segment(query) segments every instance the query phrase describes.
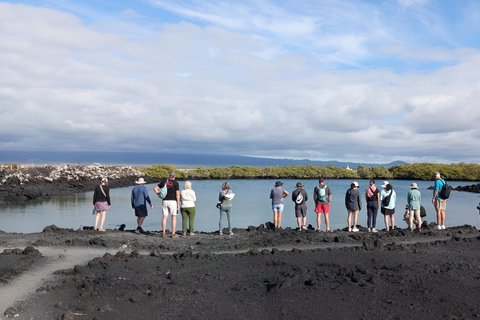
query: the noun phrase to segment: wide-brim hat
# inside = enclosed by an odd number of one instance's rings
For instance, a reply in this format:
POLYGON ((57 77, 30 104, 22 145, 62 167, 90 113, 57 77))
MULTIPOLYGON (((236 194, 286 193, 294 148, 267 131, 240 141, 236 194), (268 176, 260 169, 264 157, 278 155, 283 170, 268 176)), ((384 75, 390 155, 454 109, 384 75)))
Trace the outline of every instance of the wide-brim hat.
POLYGON ((385 187, 390 183, 388 181, 384 181, 382 185, 383 188, 387 188, 385 187))
POLYGON ((281 186, 284 184, 280 181, 276 181, 275 186, 276 187, 281 186))
POLYGON ((135 181, 136 184, 145 184, 146 183, 144 179, 145 178, 139 178, 138 181, 135 181))
POLYGON ((418 187, 416 183, 412 183, 410 186, 411 189, 417 189, 418 187))

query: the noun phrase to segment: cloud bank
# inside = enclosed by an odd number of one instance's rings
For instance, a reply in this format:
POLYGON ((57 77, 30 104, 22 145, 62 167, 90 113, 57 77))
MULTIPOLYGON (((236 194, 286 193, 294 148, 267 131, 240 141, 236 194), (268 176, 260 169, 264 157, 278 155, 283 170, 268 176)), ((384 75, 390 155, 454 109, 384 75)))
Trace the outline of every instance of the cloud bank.
POLYGON ((480 11, 476 1, 465 1, 460 5, 453 1, 305 1, 300 5, 285 1, 246 1, 238 2, 170 1, 152 0, 148 3, 131 2, 129 7, 103 7, 87 2, 80 5, 66 1, 46 1, 39 6, 27 1, 0 2, 0 150, 67 150, 218 153, 286 158, 301 158, 363 162, 388 162, 392 160, 442 162, 479 162, 480 78, 479 26, 477 22, 480 11))

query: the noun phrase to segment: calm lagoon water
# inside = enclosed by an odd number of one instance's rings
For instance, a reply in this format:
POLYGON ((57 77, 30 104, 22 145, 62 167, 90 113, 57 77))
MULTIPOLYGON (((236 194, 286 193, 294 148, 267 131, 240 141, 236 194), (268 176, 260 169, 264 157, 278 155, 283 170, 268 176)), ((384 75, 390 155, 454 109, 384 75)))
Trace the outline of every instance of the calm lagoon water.
MULTIPOLYGON (((35 200, 7 206, 0 206, 0 230, 8 232, 20 232, 24 233, 41 232, 45 226, 54 224, 59 227, 77 229, 81 226, 93 226, 95 217, 91 215, 93 191, 65 196, 57 196, 44 200, 35 200)), ((257 226, 273 219, 269 194, 276 180, 228 180, 232 190, 236 195, 233 201, 233 227, 245 228, 251 225, 257 226)), ((213 180, 191 181, 197 196, 195 226, 196 231, 212 232, 218 229, 219 212, 215 207, 223 181, 213 180)), ((478 194, 453 191, 447 203, 446 226, 455 226, 468 224, 480 227, 480 217, 477 209, 480 199, 478 194)), ((111 189, 112 208, 107 213, 105 228, 110 229, 118 228, 122 224, 126 224, 128 229, 136 229, 136 219, 130 205, 130 194, 133 187, 111 189)), ((396 226, 406 228, 403 216, 407 193, 411 182, 416 182, 422 194, 422 204, 427 210, 427 222, 436 221, 435 211, 431 203, 432 191, 427 189, 434 181, 412 181, 390 180, 397 194, 396 211, 396 226)), ((330 210, 331 229, 338 229, 346 227, 347 214, 344 204, 345 193, 352 181, 348 180, 327 180, 326 184, 331 187, 333 195, 330 210)), ((154 206, 153 210, 149 208, 149 214, 143 225, 144 230, 157 231, 161 230, 161 201, 153 192, 154 183, 147 185, 154 206)), ((299 181, 304 184, 309 196, 307 215, 307 223, 316 226, 316 215, 313 210, 313 189, 318 184, 318 180, 282 180, 285 189, 291 193, 295 188, 295 184, 299 181)), ((282 217, 282 227, 296 227, 296 219, 294 215, 294 204, 289 196, 282 217)), ((363 207, 359 214, 359 224, 366 227, 366 211, 363 207)), ((479 182, 447 181, 452 186, 475 184, 479 182)), ((363 195, 368 184, 369 180, 358 180, 363 195)), ((384 228, 383 217, 379 212, 377 228, 384 228)), ((177 220, 177 230, 181 230, 181 215, 177 220)), ((180 188, 183 188, 184 181, 179 181, 180 188)), ((322 230, 326 229, 322 217, 322 230)), ((381 185, 383 181, 377 181, 377 186, 381 185)), ((167 228, 170 229, 170 217, 167 228)))

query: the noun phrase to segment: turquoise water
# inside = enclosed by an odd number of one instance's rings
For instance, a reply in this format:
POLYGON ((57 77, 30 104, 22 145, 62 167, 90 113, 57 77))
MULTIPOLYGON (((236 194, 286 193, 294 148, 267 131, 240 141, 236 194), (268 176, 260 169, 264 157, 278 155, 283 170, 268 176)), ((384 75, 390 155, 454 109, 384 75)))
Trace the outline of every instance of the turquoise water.
MULTIPOLYGON (((45 226, 53 224, 59 227, 77 229, 81 226, 93 226, 95 218, 91 215, 93 191, 65 196, 56 196, 46 200, 35 200, 7 206, 0 206, 0 231, 29 233, 42 231, 45 226)), ((250 225, 257 226, 273 219, 269 196, 276 180, 229 180, 232 190, 236 195, 233 201, 233 226, 239 228, 245 228, 250 225)), ((208 232, 218 230, 219 213, 215 206, 223 181, 213 180, 192 181, 192 186, 197 196, 195 226, 196 231, 204 231, 208 232)), ((480 227, 480 217, 477 209, 480 199, 478 194, 453 191, 447 203, 446 218, 446 226, 455 226, 468 224, 480 227)), ((126 224, 128 229, 136 229, 136 219, 130 205, 130 194, 132 187, 111 189, 112 208, 107 213, 105 228, 110 229, 118 228, 122 224, 126 224)), ((406 228, 403 216, 407 193, 411 182, 416 182, 422 194, 422 204, 427 210, 427 222, 436 221, 435 211, 431 203, 432 191, 427 189, 434 181, 412 181, 392 180, 391 183, 397 193, 396 226, 406 228)), ((332 230, 346 227, 347 213, 344 204, 344 196, 352 181, 348 180, 327 180, 326 184, 331 187, 333 195, 330 210, 330 222, 332 230)), ((302 182, 310 197, 307 206, 307 223, 316 226, 316 215, 313 211, 313 189, 318 184, 318 180, 282 180, 285 189, 291 193, 295 188, 296 181, 302 182)), ((143 225, 144 230, 161 231, 161 202, 153 192, 154 183, 147 185, 155 209, 149 209, 149 214, 143 225)), ((289 199, 286 203, 282 218, 282 227, 296 227, 296 219, 294 215, 294 203, 289 199)), ((358 223, 366 227, 366 209, 360 210, 358 223)), ((475 184, 479 182, 449 181, 452 186, 475 184)), ((377 220, 377 228, 384 229, 383 216, 379 213, 377 220)), ((368 180, 358 180, 363 195, 368 184, 368 180)), ((181 216, 178 217, 177 230, 181 230, 181 216)), ((322 216, 322 230, 326 229, 322 216)), ((180 187, 183 188, 184 181, 179 181, 180 187)), ((381 185, 383 181, 377 181, 377 186, 381 185)), ((170 229, 170 217, 167 228, 170 229)))

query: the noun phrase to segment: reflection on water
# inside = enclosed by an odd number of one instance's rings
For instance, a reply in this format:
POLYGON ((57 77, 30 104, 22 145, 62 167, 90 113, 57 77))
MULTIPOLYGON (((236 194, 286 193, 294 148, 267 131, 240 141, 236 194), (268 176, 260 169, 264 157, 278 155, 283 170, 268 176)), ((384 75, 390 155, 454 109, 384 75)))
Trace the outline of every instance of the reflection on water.
MULTIPOLYGON (((0 230, 8 232, 41 232, 45 226, 54 224, 59 227, 78 229, 81 225, 92 226, 95 218, 91 214, 93 207, 92 198, 94 192, 87 192, 70 195, 55 196, 47 199, 33 200, 0 207, 0 230)), ((235 227, 245 228, 251 225, 257 226, 273 219, 269 196, 276 180, 229 180, 232 190, 236 195, 233 201, 233 223, 235 227)), ((215 206, 223 181, 191 181, 197 196, 195 225, 196 231, 213 231, 218 230, 219 213, 215 206)), ((469 224, 476 226, 480 225, 480 216, 476 208, 480 199, 478 194, 453 191, 447 205, 446 226, 469 224)), ((135 229, 136 221, 130 202, 130 194, 132 187, 111 189, 112 209, 108 212, 105 227, 111 229, 117 228, 123 223, 127 225, 127 229, 135 229)), ((433 191, 426 189, 434 183, 430 181, 400 181, 392 180, 392 184, 397 193, 396 214, 396 225, 403 228, 407 225, 402 221, 407 193, 411 182, 416 182, 422 194, 422 204, 427 210, 427 222, 436 221, 435 211, 431 202, 433 191)), ((327 180, 327 184, 331 187, 333 195, 330 211, 331 228, 336 229, 345 228, 347 216, 344 204, 344 195, 350 184, 351 180, 327 180)), ((154 184, 147 185, 154 206, 142 227, 147 230, 161 230, 161 201, 153 193, 154 184)), ((304 183, 309 196, 307 215, 307 223, 315 226, 316 215, 313 211, 313 189, 317 184, 317 180, 283 180, 285 189, 292 192, 297 181, 304 183)), ((282 227, 296 227, 293 201, 289 198, 286 202, 282 220, 282 227)), ((359 225, 366 226, 366 211, 364 208, 359 215, 359 225)), ((368 180, 358 180, 362 194, 368 185, 368 180)), ((384 228, 383 217, 379 212, 377 228, 384 228)), ((449 181, 450 185, 454 186, 478 183, 449 181)), ((177 230, 181 230, 181 216, 178 217, 177 230)), ((180 187, 183 188, 183 182, 179 181, 180 187)), ((381 180, 376 183, 381 186, 381 180)))

